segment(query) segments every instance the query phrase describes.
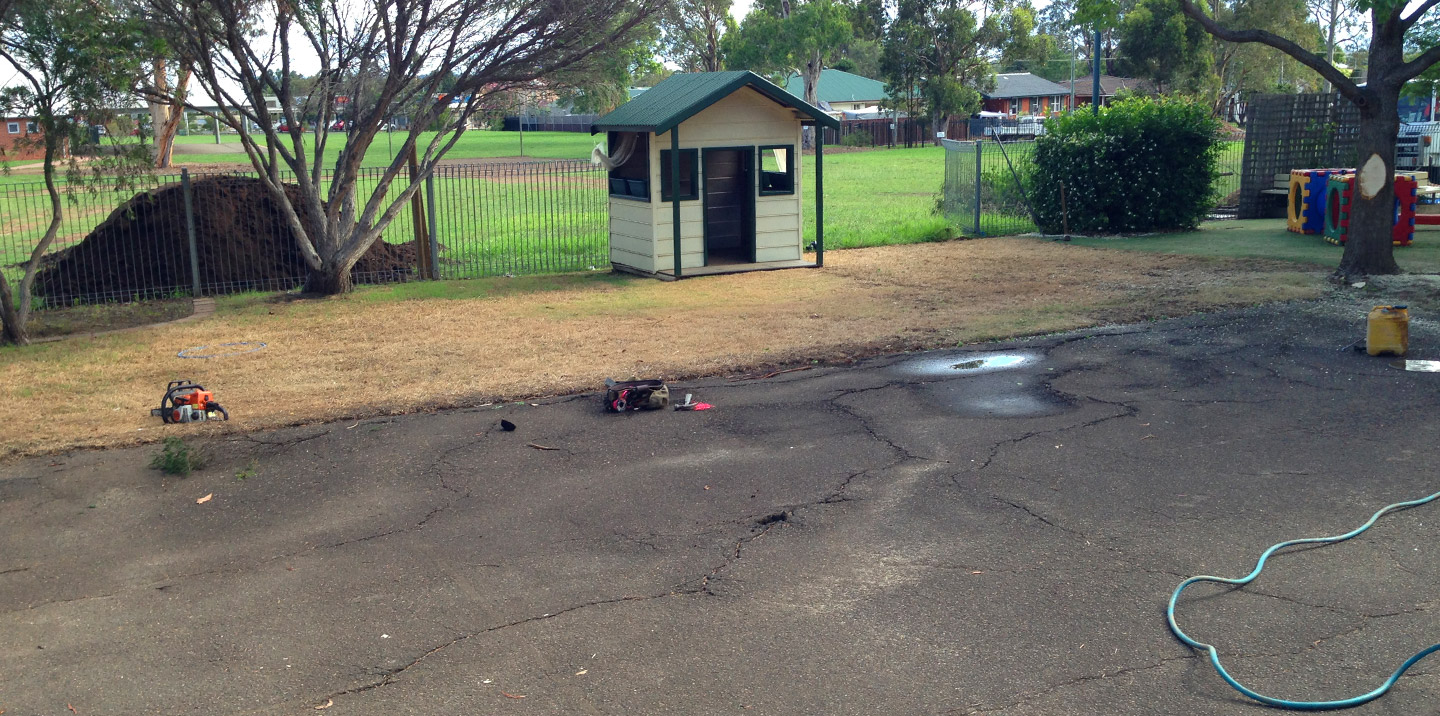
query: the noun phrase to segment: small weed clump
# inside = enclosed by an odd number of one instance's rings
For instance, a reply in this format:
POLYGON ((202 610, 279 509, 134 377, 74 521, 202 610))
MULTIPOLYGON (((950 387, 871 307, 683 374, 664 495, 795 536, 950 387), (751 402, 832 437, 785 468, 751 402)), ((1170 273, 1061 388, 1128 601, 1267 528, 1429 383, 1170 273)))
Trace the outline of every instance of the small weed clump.
POLYGON ((181 437, 166 437, 162 449, 153 455, 149 466, 170 475, 188 476, 192 471, 203 468, 207 458, 200 449, 190 446, 181 437))

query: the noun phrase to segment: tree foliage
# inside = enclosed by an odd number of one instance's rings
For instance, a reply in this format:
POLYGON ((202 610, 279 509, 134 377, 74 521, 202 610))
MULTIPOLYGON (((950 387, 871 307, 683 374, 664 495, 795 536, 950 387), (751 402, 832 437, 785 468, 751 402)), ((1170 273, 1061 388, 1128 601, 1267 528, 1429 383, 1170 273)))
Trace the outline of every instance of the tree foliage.
POLYGON ((661 16, 660 26, 663 37, 663 57, 679 67, 682 72, 713 72, 723 70, 722 38, 738 26, 730 12, 734 0, 674 0, 661 16))
MULTIPOLYGON (((766 0, 756 4, 737 29, 724 37, 723 45, 727 68, 746 69, 770 76, 782 84, 790 75, 797 74, 803 79, 803 100, 818 106, 818 84, 823 67, 837 56, 838 48, 853 36, 849 10, 834 0, 766 0)), ((806 127, 804 145, 813 146, 813 133, 806 127)))
POLYGON ((971 114, 981 108, 981 93, 994 87, 994 65, 1048 54, 1052 45, 1046 37, 1035 33, 1036 15, 1027 3, 1015 4, 1005 11, 991 13, 982 21, 977 18, 969 4, 960 0, 899 0, 895 18, 888 31, 881 60, 882 75, 896 104, 914 116, 927 115, 936 131, 942 131, 950 116, 971 114))

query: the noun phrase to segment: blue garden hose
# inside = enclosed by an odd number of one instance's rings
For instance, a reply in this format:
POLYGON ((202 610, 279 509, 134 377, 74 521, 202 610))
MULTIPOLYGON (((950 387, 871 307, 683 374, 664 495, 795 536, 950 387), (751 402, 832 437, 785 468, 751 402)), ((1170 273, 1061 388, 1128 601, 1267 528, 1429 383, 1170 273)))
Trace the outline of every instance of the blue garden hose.
POLYGON ((1417 653, 1408 659, 1381 685, 1372 691, 1352 698, 1332 701, 1293 701, 1266 696, 1250 689, 1240 683, 1222 666, 1217 649, 1212 645, 1197 641, 1186 634, 1176 623, 1175 608, 1181 593, 1192 584, 1199 582, 1214 582, 1242 587, 1257 578, 1269 557, 1280 549, 1300 544, 1328 544, 1348 540, 1363 533, 1376 523, 1380 517, 1392 511, 1418 506, 1440 499, 1440 492, 1423 498, 1389 505, 1379 510, 1365 524, 1350 532, 1336 536, 1290 540, 1273 545, 1261 555, 1253 571, 1246 576, 1238 579, 1209 576, 1197 576, 1186 579, 1174 590, 1167 609, 1167 619, 1171 630, 1181 641, 1193 648, 1208 650, 1211 662, 1221 677, 1232 687, 1249 698, 1271 706, 1295 710, 1311 711, 1350 708, 1370 702, 1385 694, 1409 668, 1427 656, 1440 650, 1440 644, 1436 644, 1417 653))

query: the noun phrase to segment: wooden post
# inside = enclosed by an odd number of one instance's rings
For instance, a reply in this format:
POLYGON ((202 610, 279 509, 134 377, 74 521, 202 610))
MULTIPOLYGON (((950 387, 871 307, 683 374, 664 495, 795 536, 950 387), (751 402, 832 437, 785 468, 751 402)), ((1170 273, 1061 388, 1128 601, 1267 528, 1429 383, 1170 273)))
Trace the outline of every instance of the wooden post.
POLYGON ((817 126, 816 137, 816 228, 816 262, 817 266, 823 267, 824 261, 824 240, 823 236, 824 214, 823 183, 823 153, 824 149, 823 128, 817 126))
MULTIPOLYGON (((434 279, 433 264, 430 254, 430 245, 423 198, 421 192, 417 190, 412 196, 411 205, 414 230, 414 237, 417 254, 418 273, 421 279, 434 279)), ((410 181, 415 184, 418 173, 418 160, 416 147, 412 143, 408 158, 410 181)))
POLYGON ((681 253, 682 245, 680 193, 680 149, 677 126, 670 129, 671 139, 671 183, 672 205, 673 265, 674 276, 678 280, 682 275, 682 262, 681 253))

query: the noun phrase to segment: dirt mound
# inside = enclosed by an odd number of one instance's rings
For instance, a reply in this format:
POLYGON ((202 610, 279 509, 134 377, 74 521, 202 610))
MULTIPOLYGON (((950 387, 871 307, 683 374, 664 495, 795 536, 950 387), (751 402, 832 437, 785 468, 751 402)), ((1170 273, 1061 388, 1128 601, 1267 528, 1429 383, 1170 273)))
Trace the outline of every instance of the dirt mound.
MULTIPOLYGON (((190 288, 191 272, 182 185, 172 184, 136 195, 118 207, 80 243, 46 256, 36 280, 36 293, 59 301, 120 299, 190 288)), ((255 178, 224 176, 197 179, 191 184, 200 279, 207 292, 289 289, 301 283, 308 271, 290 226, 262 183, 255 178)), ((378 241, 358 261, 352 273, 358 282, 406 280, 416 263, 414 243, 394 245, 378 241)), ((286 192, 309 233, 317 232, 321 219, 304 210, 297 187, 287 185, 286 192)))

